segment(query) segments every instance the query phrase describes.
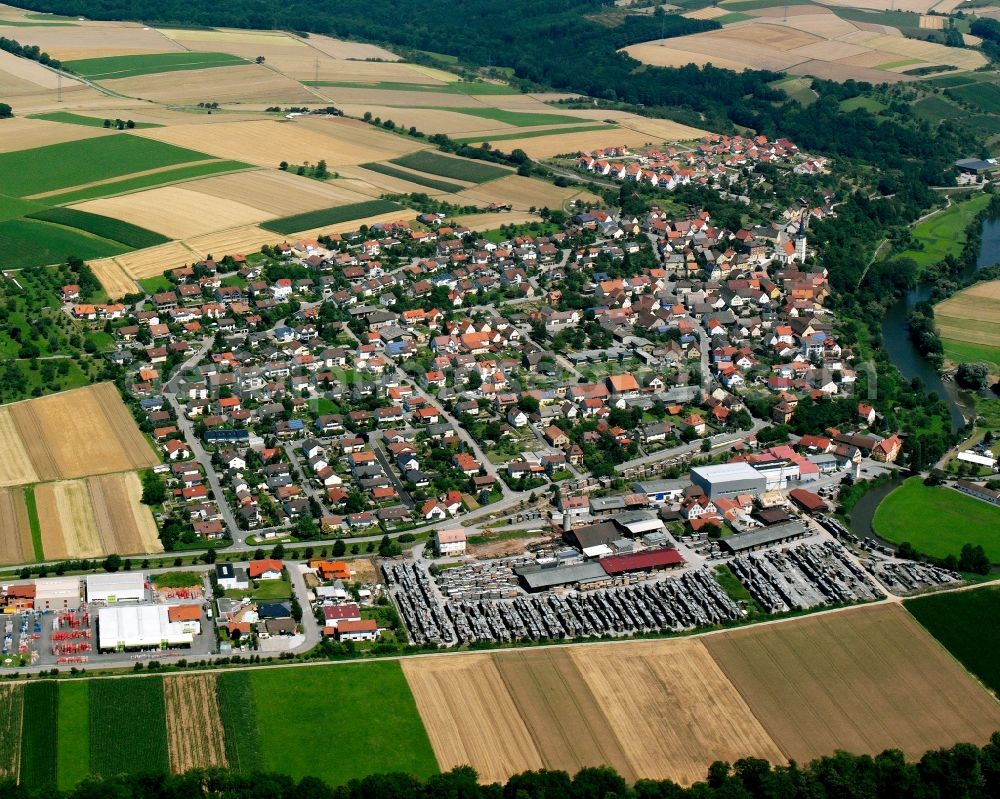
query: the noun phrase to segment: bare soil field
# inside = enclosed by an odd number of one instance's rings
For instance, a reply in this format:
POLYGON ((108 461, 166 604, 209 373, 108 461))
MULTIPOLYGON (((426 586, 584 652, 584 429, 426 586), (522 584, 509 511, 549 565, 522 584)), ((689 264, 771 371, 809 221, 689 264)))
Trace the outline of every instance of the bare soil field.
POLYGON ((27 451, 23 444, 22 438, 12 414, 10 405, 0 406, 0 451, 4 455, 0 460, 0 486, 20 485, 37 482, 38 475, 27 451))
POLYGON ((679 639, 671 641, 571 648, 572 656, 599 704, 605 711, 611 732, 626 746, 626 752, 638 777, 669 778, 685 785, 703 778, 709 765, 717 759, 731 761, 744 756, 754 756, 780 763, 783 754, 699 641, 679 639))
POLYGON ((187 103, 208 102, 231 103, 300 103, 317 102, 318 97, 299 83, 286 76, 278 74, 261 65, 249 64, 187 71, 180 80, 175 72, 168 72, 102 81, 101 85, 110 90, 124 95, 162 103, 187 103))
POLYGON ((444 771, 460 765, 473 764, 483 782, 501 781, 515 773, 543 768, 544 762, 491 656, 487 654, 451 655, 405 660, 401 664, 440 767, 444 771))
POLYGON ((185 147, 194 147, 222 158, 229 158, 275 168, 282 159, 291 163, 316 162, 324 158, 331 169, 344 165, 353 165, 392 158, 427 147, 422 144, 383 132, 361 122, 339 118, 329 119, 227 123, 212 125, 181 125, 141 131, 140 135, 185 147))
POLYGON ((18 487, 0 489, 0 564, 16 564, 30 562, 35 560, 34 550, 23 489, 18 487))
POLYGON ((1000 725, 1000 705, 973 678, 898 605, 884 605, 810 617, 779 624, 748 628, 702 639, 708 649, 786 756, 803 762, 838 749, 861 753, 897 748, 913 759, 926 751, 966 741, 982 745, 1000 725))
POLYGON ((416 65, 400 62, 380 62, 338 59, 310 48, 280 53, 267 60, 269 64, 282 72, 300 80, 317 80, 315 60, 319 59, 318 81, 355 82, 365 84, 384 82, 430 85, 442 85, 456 78, 448 73, 429 73, 416 65))
POLYGON ((120 196, 88 201, 71 207, 77 210, 108 216, 157 232, 174 239, 181 239, 238 226, 253 224, 275 218, 275 215, 236 200, 205 194, 177 184, 120 196))
POLYGON ((36 485, 35 495, 41 529, 43 550, 46 557, 55 560, 98 557, 109 553, 102 545, 101 536, 93 512, 90 493, 85 480, 70 480, 36 485))
POLYGON ((255 171, 216 176, 186 183, 184 187, 194 193, 222 199, 238 198, 239 202, 268 214, 270 218, 288 216, 313 210, 364 201, 367 196, 346 188, 338 181, 323 182, 277 170, 255 171))
POLYGON ((137 291, 138 287, 134 279, 129 276, 115 258, 106 258, 89 262, 89 266, 108 295, 111 300, 118 299, 126 295, 137 291))
POLYGON ((166 715, 168 749, 171 772, 182 773, 194 768, 226 768, 228 764, 225 748, 225 741, 216 689, 216 676, 211 674, 166 677, 163 681, 166 715))
POLYGON ((0 153, 34 148, 64 142, 89 138, 109 134, 101 128, 90 128, 84 126, 17 117, 3 121, 3 135, 0 139, 0 153))
POLYGON ((158 458, 142 435, 112 383, 102 383, 8 405, 9 410, 21 440, 20 447, 30 460, 38 479, 44 481, 134 470, 158 464, 158 458))
POLYGON ((627 753, 634 745, 609 734, 607 718, 568 649, 548 649, 539 651, 524 650, 496 654, 493 660, 547 768, 565 770, 573 775, 582 768, 606 765, 613 767, 629 782, 634 782, 638 776, 627 753))
POLYGON ((598 202, 600 198, 572 186, 561 188, 544 181, 514 175, 464 190, 456 195, 466 203, 485 205, 493 202, 500 203, 509 203, 517 210, 526 211, 531 207, 557 209, 563 208, 570 200, 579 199, 590 202, 598 202))
POLYGON ((37 45, 53 57, 62 60, 70 60, 76 58, 91 58, 144 53, 158 53, 183 50, 180 46, 155 30, 136 23, 116 22, 97 22, 85 21, 69 26, 36 27, 31 30, 30 43, 37 45))

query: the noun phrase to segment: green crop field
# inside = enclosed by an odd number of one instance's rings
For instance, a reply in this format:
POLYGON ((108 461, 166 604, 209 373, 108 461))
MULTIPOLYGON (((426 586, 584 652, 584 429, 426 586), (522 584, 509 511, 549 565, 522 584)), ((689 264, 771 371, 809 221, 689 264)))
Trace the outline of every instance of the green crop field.
POLYGON ((1000 562, 1000 508, 945 487, 926 487, 920 477, 912 477, 891 493, 878 505, 873 521, 873 527, 878 535, 894 543, 908 542, 921 552, 934 557, 958 556, 964 544, 981 544, 992 562, 1000 562))
MULTIPOLYGON (((44 560, 40 522, 37 511, 37 505, 34 493, 34 486, 28 485, 23 488, 25 503, 33 545, 34 558, 38 561, 44 560)), ((8 316, 8 324, 10 324, 10 319, 8 316)))
POLYGON ((385 200, 373 200, 309 212, 281 218, 262 223, 262 228, 285 235, 339 223, 364 219, 404 208, 396 203, 385 200))
POLYGON ((592 125, 575 127, 558 128, 546 130, 523 131, 485 136, 477 136, 455 139, 456 142, 464 144, 466 143, 493 142, 527 138, 533 138, 547 136, 603 130, 618 129, 619 125, 609 124, 592 125))
POLYGON ((934 124, 946 119, 953 118, 962 113, 961 109, 942 97, 935 95, 930 95, 923 98, 913 105, 913 109, 917 116, 934 124))
POLYGON ((908 29, 919 30, 919 14, 913 12, 889 10, 883 11, 871 11, 860 9, 836 7, 831 7, 830 11, 842 19, 851 21, 890 26, 902 29, 908 29))
POLYGON ((0 239, 4 249, 3 257, 4 267, 11 268, 52 264, 64 262, 69 256, 77 256, 85 260, 110 256, 125 253, 129 248, 119 243, 89 235, 79 231, 34 220, 16 219, 0 222, 0 239))
POLYGON ((23 723, 20 780, 28 788, 56 787, 57 750, 53 744, 58 734, 58 685, 53 681, 28 683, 24 687, 24 711, 27 723, 23 723))
POLYGON ((0 685, 0 782, 6 777, 17 778, 20 760, 23 707, 23 689, 22 685, 0 685))
POLYGON ((519 127, 534 127, 546 125, 582 123, 587 123, 589 119, 560 114, 536 113, 515 112, 491 107, 442 107, 437 110, 454 112, 503 123, 519 127))
POLYGON ((290 774, 295 779, 311 774, 339 784, 374 773, 403 772, 425 777, 438 771, 435 758, 408 685, 397 662, 375 662, 319 668, 256 670, 249 673, 257 709, 257 719, 265 768, 290 774), (344 732, 336 737, 336 757, 331 757, 330 731, 340 725, 344 732))
POLYGON ((130 173, 212 159, 203 153, 124 133, 120 133, 0 154, 0 172, 3 176, 3 193, 12 197, 22 197, 74 187, 91 182, 129 175, 130 173))
POLYGON ((72 27, 72 24, 64 22, 48 22, 36 21, 14 20, 0 20, 0 26, 25 27, 72 27))
POLYGON ((464 159, 452 158, 429 151, 419 151, 391 160, 391 162, 399 166, 448 178, 476 183, 480 183, 514 174, 509 170, 485 163, 464 159))
POLYGON ((162 678, 158 677, 94 680, 89 685, 90 773, 109 777, 121 773, 165 772, 169 769, 165 720, 165 707, 162 678))
POLYGON ((42 204, 17 198, 6 196, 0 193, 0 221, 4 221, 21 217, 33 211, 38 210, 44 207, 42 204))
POLYGON ((993 83, 979 82, 981 83, 972 84, 950 89, 950 93, 956 96, 961 100, 983 112, 995 114, 1000 113, 1000 87, 993 83))
POLYGON ((943 88, 952 88, 957 86, 961 86, 976 82, 976 78, 971 74, 964 74, 960 75, 949 75, 931 78, 928 79, 930 85, 943 88))
POLYGON ((979 193, 970 199, 956 202, 950 207, 920 223, 912 231, 913 238, 923 245, 922 249, 909 249, 899 252, 898 256, 911 258, 922 268, 942 261, 947 254, 958 255, 963 247, 965 240, 964 232, 975 216, 989 204, 990 196, 985 193, 979 193))
POLYGON ((415 175, 382 163, 373 162, 361 164, 362 168, 392 177, 398 178, 419 185, 447 192, 459 192, 464 190, 464 186, 435 179, 422 175, 415 175))
MULTIPOLYGON (((384 81, 386 82, 364 82, 322 81, 303 81, 304 85, 315 87, 354 88, 362 88, 371 90, 429 92, 471 96, 494 95, 511 95, 518 94, 517 90, 509 86, 498 84, 459 81, 442 84, 421 84, 384 81)), ((377 105, 379 100, 378 96, 373 96, 370 101, 377 105)))
POLYGON ((74 60, 62 63, 67 69, 86 78, 96 80, 107 80, 168 72, 193 70, 247 64, 246 60, 227 53, 181 51, 154 54, 126 55, 74 60))
MULTIPOLYGON (((90 117, 68 112, 49 112, 51 113, 30 114, 27 118, 91 127, 104 128, 105 118, 90 117)), ((134 129, 145 129, 162 127, 164 126, 156 123, 134 122, 134 129)), ((111 123, 115 122, 112 118, 111 123)))
POLYGON ((1000 694, 1000 639, 993 635, 1000 612, 1000 587, 985 586, 977 589, 922 597, 905 601, 904 606, 918 621, 968 669, 993 691, 1000 694))
POLYGON ((29 218, 77 229, 138 249, 168 242, 170 238, 130 223, 105 216, 63 207, 42 210, 28 215, 29 218))
POLYGON ((954 340, 944 337, 943 341, 945 358, 953 363, 972 362, 983 362, 991 366, 991 371, 995 372, 1000 371, 1000 346, 993 346, 954 340))
POLYGON ((229 767, 237 771, 248 773, 262 768, 263 764, 260 746, 254 695, 250 685, 250 675, 246 672, 224 672, 217 676, 216 689, 225 741, 225 751, 229 767))

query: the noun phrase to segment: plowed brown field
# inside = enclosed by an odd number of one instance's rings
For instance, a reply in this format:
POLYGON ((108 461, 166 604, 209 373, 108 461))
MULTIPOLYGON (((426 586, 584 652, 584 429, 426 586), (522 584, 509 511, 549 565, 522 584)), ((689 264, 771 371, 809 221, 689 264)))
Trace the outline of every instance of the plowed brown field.
POLYGON ((194 768, 226 768, 228 764, 217 696, 215 674, 166 677, 163 682, 166 712, 168 747, 171 771, 181 773, 194 768))

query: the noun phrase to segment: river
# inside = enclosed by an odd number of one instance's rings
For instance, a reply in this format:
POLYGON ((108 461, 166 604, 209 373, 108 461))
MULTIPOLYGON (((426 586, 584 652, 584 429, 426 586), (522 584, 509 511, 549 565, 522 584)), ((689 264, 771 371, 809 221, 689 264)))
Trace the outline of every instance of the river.
MULTIPOLYGON (((965 425, 966 415, 971 414, 972 406, 961 394, 952 381, 944 381, 934 368, 917 350, 909 338, 907 327, 907 316, 917 303, 930 298, 931 286, 919 285, 888 308, 882 327, 883 345, 888 356, 906 379, 920 378, 928 392, 933 392, 947 401, 951 416, 953 432, 965 425)), ((1000 218, 984 221, 979 254, 975 268, 962 276, 967 278, 975 271, 986 266, 1000 263, 1000 218)))

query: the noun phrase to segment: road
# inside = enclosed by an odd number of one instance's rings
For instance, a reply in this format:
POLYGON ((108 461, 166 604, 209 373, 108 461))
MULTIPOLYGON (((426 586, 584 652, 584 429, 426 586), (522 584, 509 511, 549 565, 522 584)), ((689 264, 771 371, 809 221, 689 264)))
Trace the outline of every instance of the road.
POLYGON ((412 508, 414 504, 413 500, 397 473, 384 449, 384 437, 382 431, 376 430, 368 433, 368 441, 375 456, 388 478, 392 482, 401 502, 408 507, 412 508))
MULTIPOLYGON (((701 454, 701 440, 695 442, 678 446, 653 453, 616 465, 616 471, 623 472, 629 469, 648 465, 690 454, 701 454)), ((731 433, 724 433, 711 437, 712 453, 753 436, 768 423, 761 420, 755 420, 750 430, 731 433)))

